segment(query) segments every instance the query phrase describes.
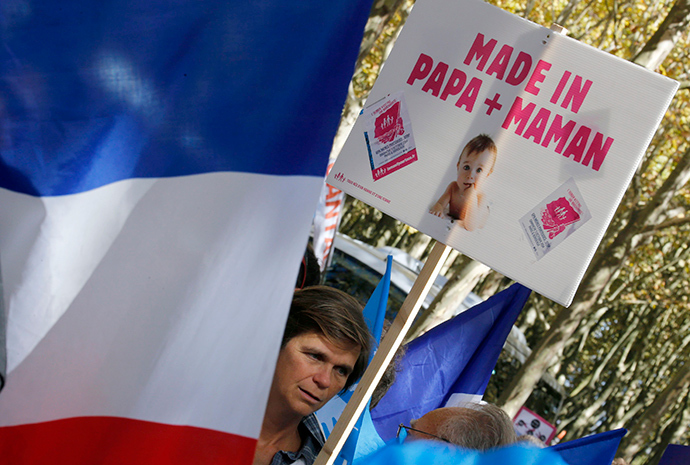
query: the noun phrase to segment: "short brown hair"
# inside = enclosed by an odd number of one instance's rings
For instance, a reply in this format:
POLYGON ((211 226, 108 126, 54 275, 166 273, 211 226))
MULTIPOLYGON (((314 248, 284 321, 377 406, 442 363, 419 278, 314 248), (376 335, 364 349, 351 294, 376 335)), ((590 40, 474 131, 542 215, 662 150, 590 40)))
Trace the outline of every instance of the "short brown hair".
POLYGON ((460 164, 460 160, 463 155, 468 156, 474 153, 480 153, 488 149, 492 155, 492 160, 491 167, 487 175, 492 173, 495 163, 497 155, 497 148, 492 138, 486 134, 481 134, 476 136, 467 143, 463 149, 458 160, 458 165, 460 164))
POLYGON ((292 302, 281 345, 281 349, 293 338, 302 334, 311 332, 324 335, 331 343, 337 346, 351 343, 361 347, 360 354, 347 380, 343 390, 347 390, 350 386, 360 378, 366 369, 372 344, 372 338, 362 314, 363 307, 357 299, 337 289, 326 286, 314 286, 295 291, 292 302))

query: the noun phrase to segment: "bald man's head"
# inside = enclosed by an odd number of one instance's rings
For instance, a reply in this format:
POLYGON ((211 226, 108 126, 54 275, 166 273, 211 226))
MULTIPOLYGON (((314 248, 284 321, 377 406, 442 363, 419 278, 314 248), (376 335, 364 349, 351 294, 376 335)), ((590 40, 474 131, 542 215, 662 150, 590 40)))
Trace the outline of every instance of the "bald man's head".
MULTIPOLYGON (((511 421, 507 414, 500 408, 490 404, 468 404, 468 407, 447 407, 433 410, 412 423, 411 427, 444 439, 456 445, 470 449, 485 450, 514 443, 517 437, 511 421)), ((434 439, 429 436, 411 431, 409 435, 421 439, 434 439)))

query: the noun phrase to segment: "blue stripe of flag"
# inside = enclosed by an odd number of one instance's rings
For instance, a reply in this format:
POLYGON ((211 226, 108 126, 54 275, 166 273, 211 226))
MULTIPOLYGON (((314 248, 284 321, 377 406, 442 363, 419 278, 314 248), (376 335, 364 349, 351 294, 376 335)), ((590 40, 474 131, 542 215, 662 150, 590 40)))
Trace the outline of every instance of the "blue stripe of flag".
POLYGON ((359 45, 372 0, 299 2, 203 0, 99 0, 44 1, 28 4, 22 0, 3 0, 0 51, 0 187, 31 195, 61 195, 82 192, 128 178, 177 176, 222 171, 291 175, 323 176, 359 45))

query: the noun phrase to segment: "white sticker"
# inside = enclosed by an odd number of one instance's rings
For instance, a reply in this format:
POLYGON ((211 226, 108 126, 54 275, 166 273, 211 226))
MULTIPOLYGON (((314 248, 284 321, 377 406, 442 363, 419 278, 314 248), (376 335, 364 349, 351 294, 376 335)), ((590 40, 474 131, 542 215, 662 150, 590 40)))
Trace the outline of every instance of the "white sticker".
POLYGON ((532 210, 520 219, 520 223, 534 253, 538 260, 562 242, 592 217, 585 204, 573 178, 570 178, 532 210))
POLYGON ((373 180, 375 181, 417 161, 417 153, 410 120, 403 92, 399 92, 382 99, 364 110, 367 121, 364 133, 372 171, 373 180))

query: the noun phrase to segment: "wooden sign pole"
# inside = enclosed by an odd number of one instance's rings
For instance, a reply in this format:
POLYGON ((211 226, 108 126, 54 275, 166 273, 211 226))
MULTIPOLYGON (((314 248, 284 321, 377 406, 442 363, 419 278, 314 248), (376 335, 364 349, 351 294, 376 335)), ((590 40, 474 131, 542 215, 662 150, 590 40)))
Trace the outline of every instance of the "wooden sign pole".
POLYGON ((405 336, 449 253, 451 248, 437 241, 407 297, 381 343, 375 355, 357 386, 350 400, 343 411, 333 430, 315 461, 313 465, 332 465, 338 454, 342 448, 357 420, 366 406, 367 402, 405 336))

